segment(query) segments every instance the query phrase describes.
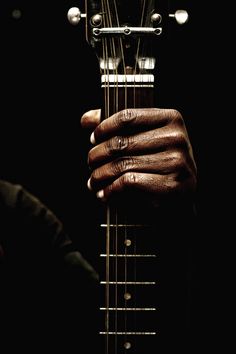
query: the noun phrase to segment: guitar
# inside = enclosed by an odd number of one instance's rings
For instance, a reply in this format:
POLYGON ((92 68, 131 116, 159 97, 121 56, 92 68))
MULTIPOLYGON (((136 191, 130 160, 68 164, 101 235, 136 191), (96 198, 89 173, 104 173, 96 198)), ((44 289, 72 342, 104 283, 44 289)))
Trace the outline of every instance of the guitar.
MULTIPOLYGON (((162 326, 161 321, 160 309, 162 296, 159 289, 160 273, 159 245, 157 228, 153 224, 153 214, 151 210, 143 205, 137 207, 136 200, 128 201, 118 200, 105 205, 104 220, 101 224, 102 243, 100 256, 101 264, 101 302, 99 307, 101 322, 99 332, 102 347, 106 353, 123 353, 127 351, 134 354, 146 353, 148 348, 159 348, 159 333, 162 326)), ((106 118, 123 109, 134 108, 155 107, 158 52, 161 48, 163 39, 166 35, 168 19, 174 16, 181 23, 187 16, 185 12, 181 11, 169 16, 166 1, 143 0, 115 1, 101 0, 103 1, 87 0, 85 4, 85 14, 74 8, 70 14, 72 23, 77 23, 81 17, 86 17, 86 39, 94 50, 98 59, 101 73, 101 87, 103 91, 104 103, 102 116, 106 118)))

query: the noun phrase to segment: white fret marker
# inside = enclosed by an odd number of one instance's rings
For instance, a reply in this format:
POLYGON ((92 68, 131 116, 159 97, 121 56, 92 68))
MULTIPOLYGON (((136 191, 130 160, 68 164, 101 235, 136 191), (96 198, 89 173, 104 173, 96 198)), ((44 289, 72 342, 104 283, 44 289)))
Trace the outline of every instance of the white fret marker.
POLYGON ((131 298, 131 294, 127 292, 127 293, 124 294, 124 299, 126 300, 130 300, 131 298))
POLYGON ((127 247, 131 246, 132 243, 130 239, 126 239, 125 242, 124 242, 127 247))
POLYGON ((131 347, 131 343, 129 342, 125 342, 124 345, 125 350, 126 349, 130 349, 131 347))

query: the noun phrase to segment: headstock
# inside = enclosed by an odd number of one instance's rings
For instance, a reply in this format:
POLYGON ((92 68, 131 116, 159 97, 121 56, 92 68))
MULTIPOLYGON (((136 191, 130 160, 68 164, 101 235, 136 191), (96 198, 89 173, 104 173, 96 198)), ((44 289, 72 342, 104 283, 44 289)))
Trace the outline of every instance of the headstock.
POLYGON ((155 1, 142 1, 132 0, 131 2, 119 1, 115 2, 103 1, 93 1, 88 4, 88 14, 91 20, 87 21, 88 29, 87 41, 94 47, 99 59, 101 72, 106 73, 123 74, 127 72, 143 73, 143 71, 153 69, 155 65, 155 60, 152 55, 151 51, 147 51, 150 42, 150 38, 158 36, 162 33, 162 28, 160 25, 162 21, 162 16, 155 10, 155 1), (97 20, 99 16, 100 21, 97 20))
POLYGON ((86 38, 88 42, 94 49, 99 61, 101 74, 122 74, 131 73, 140 74, 149 73, 155 68, 156 58, 156 51, 161 38, 166 35, 169 18, 174 18, 178 24, 184 24, 188 19, 188 15, 186 11, 182 10, 178 10, 173 14, 168 14, 167 0, 128 0, 130 1, 118 0, 114 1, 108 0, 85 0, 85 12, 83 15, 78 8, 71 8, 68 12, 68 18, 71 24, 78 24, 81 18, 86 18, 86 38))

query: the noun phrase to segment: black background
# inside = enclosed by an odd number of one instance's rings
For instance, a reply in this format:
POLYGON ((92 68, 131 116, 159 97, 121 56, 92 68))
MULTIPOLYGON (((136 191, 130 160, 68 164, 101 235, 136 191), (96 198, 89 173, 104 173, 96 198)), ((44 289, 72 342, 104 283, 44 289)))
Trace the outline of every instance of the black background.
MULTIPOLYGON (((39 2, 19 1, 1 1, 0 7, 1 45, 0 83, 1 87, 0 123, 0 176, 13 182, 20 183, 36 195, 52 209, 64 223, 70 235, 90 262, 96 266, 97 248, 93 221, 97 221, 97 203, 87 189, 86 184, 89 173, 87 166, 87 152, 89 148, 89 132, 81 131, 80 120, 82 113, 89 109, 100 107, 99 73, 97 60, 93 52, 86 42, 83 23, 76 27, 69 24, 66 17, 68 9, 72 6, 80 6, 83 10, 83 1, 45 0, 39 2), (21 9, 21 18, 15 19, 12 15, 13 9, 21 9)), ((225 168, 227 164, 223 148, 226 144, 224 130, 225 124, 222 120, 225 114, 222 98, 222 75, 222 52, 225 39, 222 32, 217 30, 222 24, 219 14, 221 9, 198 1, 181 1, 170 2, 172 12, 179 8, 187 9, 190 16, 189 21, 184 27, 170 23, 166 43, 160 56, 158 97, 157 106, 178 108, 184 116, 191 137, 198 166, 199 180, 197 202, 199 218, 199 231, 197 239, 193 239, 193 269, 191 321, 194 335, 190 353, 197 348, 209 348, 221 342, 221 334, 225 328, 225 323, 222 317, 225 313, 227 285, 226 278, 227 240, 229 235, 225 222, 226 211, 223 196, 228 194, 230 187, 225 178, 225 168)))

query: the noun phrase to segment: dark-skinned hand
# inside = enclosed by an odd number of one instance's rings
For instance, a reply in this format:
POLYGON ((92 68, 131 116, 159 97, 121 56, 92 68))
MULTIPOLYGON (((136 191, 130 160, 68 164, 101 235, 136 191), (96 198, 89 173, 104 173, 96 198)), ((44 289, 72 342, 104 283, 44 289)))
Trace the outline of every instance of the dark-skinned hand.
POLYGON ((176 110, 172 109, 147 108, 143 109, 128 109, 118 112, 106 119, 102 120, 100 109, 86 112, 81 119, 81 127, 92 129, 91 140, 93 146, 88 154, 88 163, 91 170, 91 175, 88 181, 88 188, 96 193, 97 197, 106 202, 113 196, 129 191, 149 196, 158 205, 163 201, 173 198, 192 198, 196 189, 197 177, 197 170, 190 141, 182 114, 176 110))

